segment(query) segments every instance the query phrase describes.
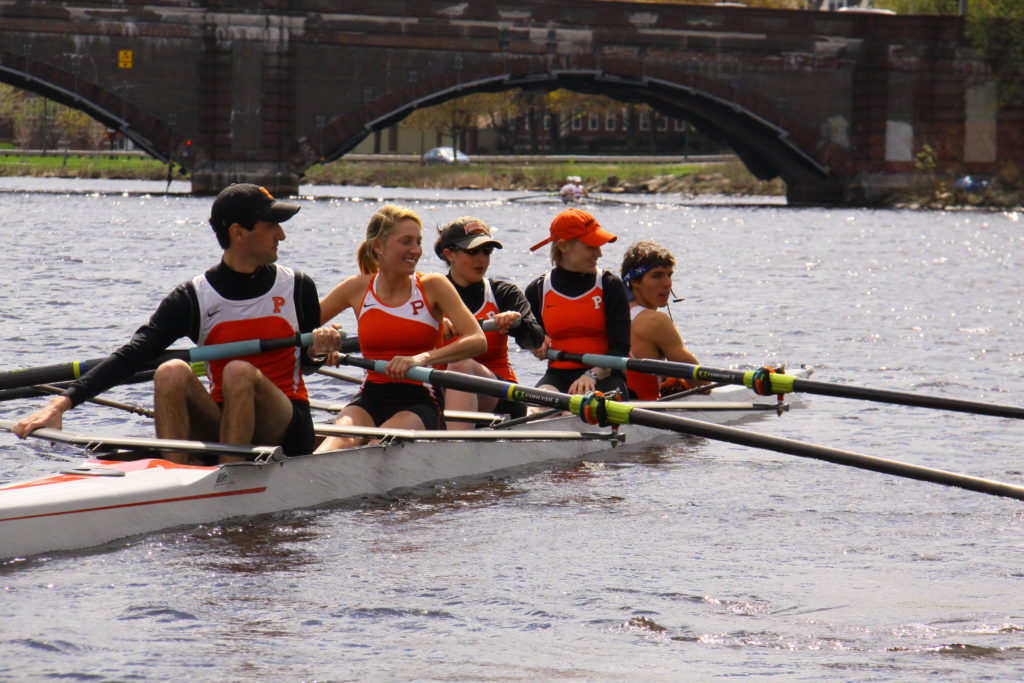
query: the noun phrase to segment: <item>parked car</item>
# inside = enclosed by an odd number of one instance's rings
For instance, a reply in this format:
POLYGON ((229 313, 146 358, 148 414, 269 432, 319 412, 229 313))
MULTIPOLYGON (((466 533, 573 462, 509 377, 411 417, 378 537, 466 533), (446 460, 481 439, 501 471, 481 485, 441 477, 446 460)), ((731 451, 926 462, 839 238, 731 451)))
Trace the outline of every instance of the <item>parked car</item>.
POLYGON ((470 158, 465 154, 450 147, 438 147, 430 150, 422 156, 424 163, 428 165, 451 164, 470 164, 470 158))

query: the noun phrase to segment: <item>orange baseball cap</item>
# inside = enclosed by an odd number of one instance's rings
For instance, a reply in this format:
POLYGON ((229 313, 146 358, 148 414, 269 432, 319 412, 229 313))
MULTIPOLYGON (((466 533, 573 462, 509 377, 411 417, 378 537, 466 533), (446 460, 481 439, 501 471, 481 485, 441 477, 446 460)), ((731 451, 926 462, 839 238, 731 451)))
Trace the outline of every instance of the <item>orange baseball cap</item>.
POLYGON ((587 212, 576 208, 570 208, 558 214, 550 225, 550 235, 542 241, 531 247, 529 251, 533 251, 553 241, 577 239, 592 247, 599 247, 607 243, 616 241, 617 236, 601 228, 594 216, 587 212))

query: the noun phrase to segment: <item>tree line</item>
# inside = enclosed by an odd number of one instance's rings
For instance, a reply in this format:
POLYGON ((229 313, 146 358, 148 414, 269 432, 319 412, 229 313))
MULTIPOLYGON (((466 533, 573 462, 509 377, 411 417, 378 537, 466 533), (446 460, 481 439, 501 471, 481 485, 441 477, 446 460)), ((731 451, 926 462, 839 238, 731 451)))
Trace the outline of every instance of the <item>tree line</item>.
POLYGON ((107 128, 83 112, 60 104, 24 90, 0 83, 0 142, 12 143, 15 147, 27 149, 99 149, 112 142, 107 128))

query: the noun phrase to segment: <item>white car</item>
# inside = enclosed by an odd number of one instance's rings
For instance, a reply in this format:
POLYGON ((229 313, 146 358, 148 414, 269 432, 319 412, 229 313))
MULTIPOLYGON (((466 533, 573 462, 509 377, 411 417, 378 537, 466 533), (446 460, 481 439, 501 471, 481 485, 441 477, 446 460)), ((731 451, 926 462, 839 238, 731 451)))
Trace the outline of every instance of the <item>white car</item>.
POLYGON ((430 150, 423 155, 422 159, 426 165, 434 165, 443 164, 447 165, 456 164, 470 164, 470 158, 465 154, 450 147, 438 147, 430 150))

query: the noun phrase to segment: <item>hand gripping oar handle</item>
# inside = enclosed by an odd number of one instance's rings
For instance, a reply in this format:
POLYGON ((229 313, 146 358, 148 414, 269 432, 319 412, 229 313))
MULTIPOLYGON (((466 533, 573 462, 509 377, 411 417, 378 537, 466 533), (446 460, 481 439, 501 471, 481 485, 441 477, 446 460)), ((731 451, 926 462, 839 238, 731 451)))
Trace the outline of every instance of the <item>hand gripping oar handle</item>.
MULTIPOLYGON (((637 424, 804 457, 812 458, 843 465, 1005 497, 1024 500, 1024 488, 1000 482, 810 444, 638 408, 610 400, 604 402, 607 421, 614 424, 637 424)), ((449 388, 485 394, 501 398, 568 410, 579 415, 589 396, 576 396, 450 371, 441 371, 418 366, 410 368, 406 376, 411 379, 449 388)), ((388 363, 342 354, 341 363, 383 372, 388 363)))
MULTIPOLYGON (((777 372, 764 377, 770 382, 770 393, 783 393, 798 392, 887 403, 1017 419, 1024 419, 1024 408, 911 393, 838 384, 804 379, 777 372)), ((754 388, 755 371, 742 371, 715 369, 697 365, 652 359, 635 359, 597 354, 573 354, 550 349, 547 356, 551 360, 564 360, 592 366, 620 369, 700 381, 722 381, 754 388)))

